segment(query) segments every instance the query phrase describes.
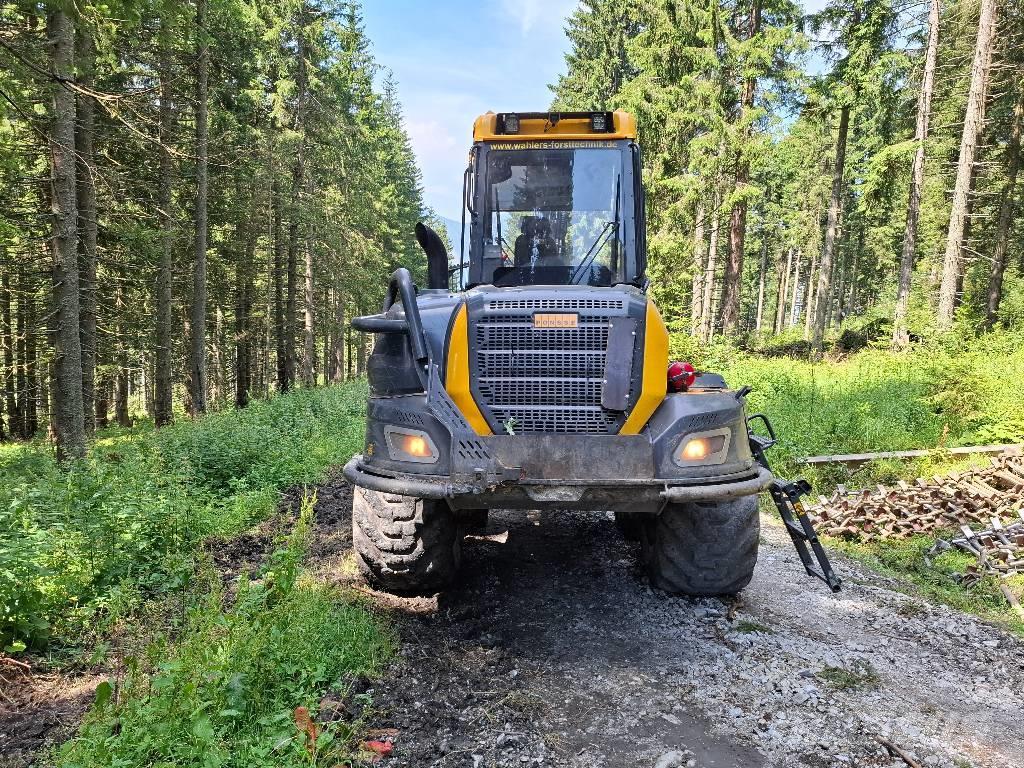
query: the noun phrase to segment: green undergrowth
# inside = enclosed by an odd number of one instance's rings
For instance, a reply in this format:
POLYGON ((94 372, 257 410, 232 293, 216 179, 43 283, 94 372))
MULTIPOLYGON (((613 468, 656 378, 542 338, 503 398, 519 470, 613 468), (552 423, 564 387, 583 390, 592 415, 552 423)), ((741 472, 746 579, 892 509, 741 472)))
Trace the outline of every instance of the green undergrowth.
POLYGON ((1019 394, 1016 383, 1024 380, 1024 334, 999 331, 977 338, 951 337, 921 345, 898 355, 883 349, 868 349, 849 355, 815 362, 807 359, 753 355, 724 344, 694 349, 687 340, 673 337, 673 354, 692 357, 699 368, 723 372, 731 386, 751 386, 747 411, 766 413, 771 419, 781 440, 770 456, 782 474, 805 474, 820 491, 828 492, 838 483, 861 487, 945 471, 965 464, 940 451, 953 446, 1024 442, 1024 399, 1019 394), (807 456, 905 450, 936 449, 934 456, 910 462, 902 460, 873 462, 854 470, 838 464, 812 468, 799 465, 796 459, 807 456))
POLYGON ((147 427, 109 430, 97 435, 86 460, 64 471, 55 466, 51 447, 42 443, 5 447, 0 452, 0 649, 13 654, 23 650, 54 651, 86 643, 143 601, 183 589, 195 572, 195 556, 205 537, 234 535, 273 513, 282 487, 314 482, 359 449, 364 427, 365 384, 358 382, 336 387, 303 390, 252 403, 248 408, 215 413, 158 430, 147 427))
POLYGON ((315 715, 319 699, 329 692, 344 695, 351 680, 378 673, 395 648, 392 632, 365 610, 349 601, 335 588, 314 582, 299 567, 308 544, 312 502, 307 498, 294 529, 252 581, 244 577, 229 608, 224 609, 219 577, 208 565, 200 567, 183 628, 172 636, 158 632, 139 655, 123 660, 124 673, 115 680, 100 685, 94 705, 76 736, 53 757, 60 768, 103 766, 218 766, 229 767, 338 765, 348 761, 361 723, 343 720, 325 725, 313 743, 297 725, 296 707, 304 707, 315 715))

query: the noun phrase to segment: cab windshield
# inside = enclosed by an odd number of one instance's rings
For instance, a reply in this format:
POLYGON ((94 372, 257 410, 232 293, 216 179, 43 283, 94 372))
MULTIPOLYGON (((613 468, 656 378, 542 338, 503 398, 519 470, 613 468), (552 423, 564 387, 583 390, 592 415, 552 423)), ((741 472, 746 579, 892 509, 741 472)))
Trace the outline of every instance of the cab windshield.
POLYGON ((494 147, 487 153, 482 202, 483 249, 482 282, 503 286, 530 285, 583 285, 608 286, 625 281, 624 194, 628 180, 623 179, 623 154, 615 148, 501 149, 494 147))

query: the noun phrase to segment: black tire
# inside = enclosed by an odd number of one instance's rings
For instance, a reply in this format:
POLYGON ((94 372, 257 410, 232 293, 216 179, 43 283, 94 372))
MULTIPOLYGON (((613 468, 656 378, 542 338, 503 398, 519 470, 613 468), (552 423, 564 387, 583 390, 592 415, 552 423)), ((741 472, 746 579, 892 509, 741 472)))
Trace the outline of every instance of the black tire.
POLYGON ((353 544, 359 569, 369 582, 386 590, 400 592, 424 592, 436 590, 448 585, 456 574, 461 557, 460 539, 457 522, 447 504, 441 501, 392 494, 356 487, 353 500, 353 544))
POLYGON ((756 564, 760 527, 757 495, 726 501, 699 501, 682 504, 668 504, 661 514, 643 525, 642 541, 645 564, 652 585, 670 593, 697 596, 713 596, 739 593, 750 581, 756 564))
POLYGON ((615 523, 620 532, 627 541, 639 541, 642 536, 642 529, 646 518, 653 518, 653 515, 644 515, 640 513, 625 511, 615 511, 615 523))

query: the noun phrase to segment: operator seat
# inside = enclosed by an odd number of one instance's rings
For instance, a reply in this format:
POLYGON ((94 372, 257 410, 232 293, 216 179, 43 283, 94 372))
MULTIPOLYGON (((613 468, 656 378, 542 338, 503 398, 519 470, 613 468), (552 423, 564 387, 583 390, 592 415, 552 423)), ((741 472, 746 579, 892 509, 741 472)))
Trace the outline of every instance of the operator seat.
POLYGON ((545 267, 558 266, 564 266, 562 261, 557 252, 557 247, 554 239, 551 233, 551 223, 546 219, 539 219, 536 223, 535 231, 536 235, 538 256, 536 265, 545 267))
POLYGON ((524 216, 520 222, 521 234, 516 238, 514 246, 514 266, 519 267, 530 266, 532 259, 532 249, 537 220, 535 216, 524 216))

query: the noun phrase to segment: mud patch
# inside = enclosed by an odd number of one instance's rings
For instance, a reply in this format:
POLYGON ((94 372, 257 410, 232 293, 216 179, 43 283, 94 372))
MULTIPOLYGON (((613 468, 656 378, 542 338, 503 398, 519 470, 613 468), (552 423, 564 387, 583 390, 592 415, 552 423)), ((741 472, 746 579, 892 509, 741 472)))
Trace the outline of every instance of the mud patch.
POLYGON ((82 717, 94 700, 96 686, 106 678, 104 674, 88 673, 77 675, 34 669, 28 672, 5 667, 0 668, 0 767, 9 768, 43 764, 38 762, 48 749, 63 742, 74 733, 82 717))

